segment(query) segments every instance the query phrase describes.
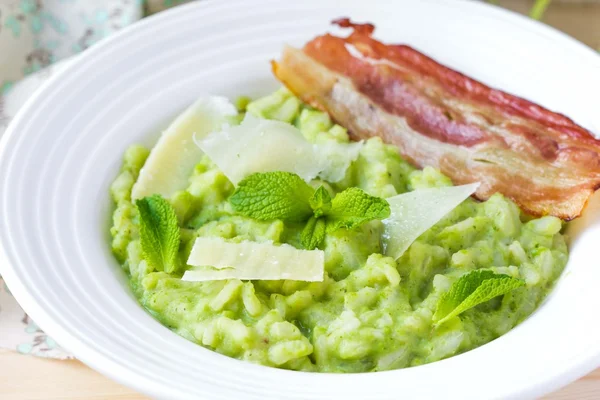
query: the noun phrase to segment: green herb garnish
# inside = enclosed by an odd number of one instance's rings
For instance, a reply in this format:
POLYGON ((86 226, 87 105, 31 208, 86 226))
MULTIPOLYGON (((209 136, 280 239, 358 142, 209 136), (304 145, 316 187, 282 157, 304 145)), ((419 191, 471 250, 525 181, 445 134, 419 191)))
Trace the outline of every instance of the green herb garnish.
POLYGON ((313 213, 310 203, 310 199, 315 190, 297 175, 289 172, 270 172, 268 173, 255 173, 242 180, 229 200, 236 212, 258 220, 270 220, 279 219, 292 222, 302 222, 308 220, 313 213))
POLYGON ((508 293, 526 284, 523 280, 517 279, 504 274, 497 274, 488 270, 476 270, 468 273, 459 278, 439 300, 436 311, 433 318, 438 326, 467 310, 501 295, 508 293))
POLYGON ((324 240, 326 232, 330 233, 341 228, 352 229, 370 220, 387 218, 390 214, 390 207, 386 200, 369 195, 358 188, 349 188, 340 193, 332 199, 326 188, 321 185, 316 191, 296 174, 285 172, 254 173, 241 181, 236 190, 229 200, 236 212, 249 217, 260 220, 271 220, 278 219, 288 222, 307 222, 301 234, 301 240, 303 247, 311 250, 320 246, 324 240))
POLYGON ((351 229, 371 220, 377 219, 381 220, 390 216, 390 207, 387 201, 378 197, 371 196, 359 188, 353 187, 345 190, 337 195, 332 201, 331 209, 325 214, 327 218, 327 231, 331 232, 341 228, 351 229))
POLYGON ((314 193, 309 202, 314 214, 317 218, 325 214, 330 210, 332 205, 331 196, 324 186, 320 186, 314 193))
POLYGON ((175 271, 177 267, 177 259, 180 241, 180 231, 177 222, 177 217, 171 204, 159 195, 155 195, 150 197, 145 197, 136 201, 136 205, 139 213, 140 223, 140 239, 143 256, 147 263, 156 270, 171 273, 175 271))
POLYGON ((305 226, 301 234, 301 243, 304 248, 312 250, 316 248, 324 241, 326 232, 326 224, 324 219, 318 217, 313 216, 309 220, 305 226))

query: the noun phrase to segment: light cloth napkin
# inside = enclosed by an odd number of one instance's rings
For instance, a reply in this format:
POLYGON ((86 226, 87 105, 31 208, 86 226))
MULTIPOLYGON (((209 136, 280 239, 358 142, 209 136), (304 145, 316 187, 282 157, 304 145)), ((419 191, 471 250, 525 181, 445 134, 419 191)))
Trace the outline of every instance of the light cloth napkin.
MULTIPOLYGON (((30 95, 50 77, 66 67, 76 55, 103 38, 136 21, 145 16, 186 1, 184 0, 0 0, 0 137, 4 132, 10 121, 30 95)), ((72 357, 41 330, 21 309, 0 276, 0 347, 13 349, 22 353, 45 357, 65 359, 72 357)))

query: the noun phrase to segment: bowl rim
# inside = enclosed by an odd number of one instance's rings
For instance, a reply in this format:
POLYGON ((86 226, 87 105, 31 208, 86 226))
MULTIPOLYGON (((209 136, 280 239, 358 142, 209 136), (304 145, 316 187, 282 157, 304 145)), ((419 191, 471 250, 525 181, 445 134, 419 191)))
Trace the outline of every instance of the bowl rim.
MULTIPOLYGON (((37 302, 13 271, 12 263, 5 249, 5 238, 3 234, 0 241, 0 273, 10 288, 11 292, 23 308, 35 321, 41 327, 86 365, 122 384, 149 395, 161 397, 172 397, 176 392, 181 398, 187 395, 183 392, 178 392, 177 388, 166 388, 161 384, 146 378, 110 359, 101 352, 89 347, 75 335, 53 320, 37 302)), ((122 30, 97 44, 89 49, 51 78, 33 95, 28 99, 11 122, 0 141, 0 159, 4 158, 7 151, 8 143, 13 137, 18 135, 16 127, 25 120, 38 101, 51 91, 53 85, 85 61, 98 57, 103 57, 104 51, 125 36, 142 31, 158 21, 163 21, 191 11, 210 7, 214 4, 221 4, 220 0, 203 0, 205 1, 188 3, 146 18, 122 30)), ((511 11, 482 2, 475 1, 455 2, 455 0, 425 0, 434 3, 452 3, 454 7, 461 7, 467 12, 476 10, 511 20, 515 23, 533 28, 539 33, 559 40, 589 59, 600 67, 600 56, 587 46, 554 28, 511 11)), ((547 377, 518 392, 519 397, 539 396, 552 391, 588 373, 600 365, 600 351, 573 361, 572 365, 564 368, 567 372, 560 375, 547 377)), ((401 370, 377 372, 379 374, 398 374, 401 370)), ((272 368, 247 363, 249 368, 272 368)), ((277 370, 286 374, 297 374, 300 372, 277 370)), ((244 4, 244 0, 234 0, 230 3, 244 4)), ((345 374, 347 375, 366 375, 372 373, 345 374)), ((322 374, 318 375, 336 376, 336 374, 322 374)), ((435 363, 443 363, 444 359, 435 363)))

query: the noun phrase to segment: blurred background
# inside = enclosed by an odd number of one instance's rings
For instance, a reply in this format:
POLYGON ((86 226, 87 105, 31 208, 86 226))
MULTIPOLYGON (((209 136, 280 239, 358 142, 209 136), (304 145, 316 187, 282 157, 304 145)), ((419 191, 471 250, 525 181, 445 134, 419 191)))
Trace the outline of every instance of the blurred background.
MULTIPOLYGON (((33 74, 61 60, 79 53, 105 37, 147 16, 184 3, 190 0, 0 0, 0 95, 5 94, 24 77, 33 74)), ((480 0, 513 10, 545 22, 567 33, 595 49, 600 51, 600 0, 480 0)))
POLYGON ((504 7, 523 14, 531 14, 544 22, 561 30, 583 42, 596 50, 600 50, 600 0, 553 0, 549 1, 545 0, 541 1, 529 0, 498 0, 492 2, 504 7))

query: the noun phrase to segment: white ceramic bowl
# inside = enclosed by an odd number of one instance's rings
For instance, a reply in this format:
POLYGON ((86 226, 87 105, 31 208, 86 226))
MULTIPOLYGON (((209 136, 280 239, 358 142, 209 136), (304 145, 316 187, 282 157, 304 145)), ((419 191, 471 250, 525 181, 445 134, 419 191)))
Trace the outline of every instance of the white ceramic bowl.
POLYGON ((263 367, 227 358, 185 340, 159 324, 138 305, 110 251, 108 230, 111 210, 108 188, 119 168, 124 149, 135 142, 151 145, 162 125, 200 95, 209 93, 229 96, 265 94, 277 87, 267 61, 278 56, 284 42, 299 45, 330 28, 328 21, 340 15, 377 23, 376 36, 388 42, 405 42, 474 77, 567 114, 598 134, 600 129, 597 98, 600 91, 600 57, 582 45, 549 28, 516 15, 479 3, 452 0, 354 1, 305 0, 296 2, 262 0, 250 2, 242 1, 201 1, 148 19, 89 50, 64 73, 51 81, 24 107, 3 138, 0 159, 0 205, 2 274, 19 302, 41 327, 88 365, 114 379, 144 393, 160 398, 247 399, 375 399, 412 398, 444 399, 529 398, 551 391, 600 365, 600 270, 596 250, 600 241, 600 210, 594 204, 572 228, 571 258, 559 285, 534 315, 508 334, 474 351, 433 364, 398 371, 342 375, 300 373, 263 367))

